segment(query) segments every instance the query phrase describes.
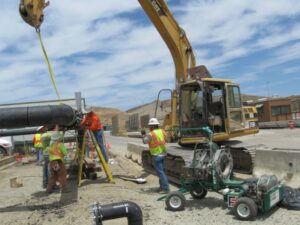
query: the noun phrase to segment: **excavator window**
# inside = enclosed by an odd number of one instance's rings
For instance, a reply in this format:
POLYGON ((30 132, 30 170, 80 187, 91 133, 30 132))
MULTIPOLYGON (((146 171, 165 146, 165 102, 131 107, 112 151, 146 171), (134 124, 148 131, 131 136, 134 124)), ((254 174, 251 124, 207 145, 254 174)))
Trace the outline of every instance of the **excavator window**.
POLYGON ((241 107, 240 92, 238 87, 236 86, 229 86, 228 89, 229 103, 229 107, 232 108, 239 108, 241 107))
POLYGON ((244 126, 244 114, 243 116, 244 111, 242 107, 241 98, 239 87, 238 85, 232 84, 228 84, 227 87, 227 93, 228 106, 229 116, 228 114, 229 122, 229 130, 232 131, 239 129, 242 129, 244 126))
POLYGON ((208 96, 207 94, 208 107, 207 105, 209 116, 208 121, 211 128, 214 132, 223 132, 225 131, 224 120, 226 116, 226 112, 224 102, 224 84, 222 83, 210 83, 208 87, 208 96))
POLYGON ((184 87, 181 88, 180 99, 181 103, 180 114, 180 120, 181 128, 184 128, 183 129, 182 133, 189 136, 192 136, 200 132, 200 131, 196 129, 199 128, 205 125, 204 97, 203 91, 200 87, 199 85, 192 85, 184 87))

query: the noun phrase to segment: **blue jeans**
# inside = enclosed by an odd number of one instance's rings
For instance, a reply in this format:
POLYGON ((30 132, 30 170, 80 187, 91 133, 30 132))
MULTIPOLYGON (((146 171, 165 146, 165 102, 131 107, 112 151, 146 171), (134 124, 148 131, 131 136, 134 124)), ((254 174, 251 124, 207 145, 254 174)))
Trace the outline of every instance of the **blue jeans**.
POLYGON ((48 184, 48 180, 50 176, 49 163, 49 157, 48 155, 44 155, 44 159, 43 172, 43 187, 45 187, 46 188, 48 184))
POLYGON ((43 158, 43 149, 41 148, 36 148, 37 162, 41 162, 43 158))
POLYGON ((106 151, 103 140, 103 130, 97 130, 92 132, 94 133, 94 134, 97 141, 99 145, 103 156, 106 162, 108 162, 108 158, 106 152, 106 151))
POLYGON ((154 163, 154 167, 156 171, 158 176, 159 176, 159 180, 160 188, 167 191, 169 190, 169 185, 167 177, 165 174, 164 169, 164 160, 165 156, 153 156, 154 163))

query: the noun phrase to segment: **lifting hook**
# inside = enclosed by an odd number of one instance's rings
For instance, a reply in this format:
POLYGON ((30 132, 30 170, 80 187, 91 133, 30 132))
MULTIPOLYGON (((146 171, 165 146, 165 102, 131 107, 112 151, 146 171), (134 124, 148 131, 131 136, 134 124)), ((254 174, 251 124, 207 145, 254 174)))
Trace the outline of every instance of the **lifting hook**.
POLYGON ((43 12, 44 8, 48 6, 50 2, 48 0, 47 2, 44 0, 21 0, 19 6, 19 11, 21 16, 25 22, 39 30, 44 18, 44 14, 43 12))

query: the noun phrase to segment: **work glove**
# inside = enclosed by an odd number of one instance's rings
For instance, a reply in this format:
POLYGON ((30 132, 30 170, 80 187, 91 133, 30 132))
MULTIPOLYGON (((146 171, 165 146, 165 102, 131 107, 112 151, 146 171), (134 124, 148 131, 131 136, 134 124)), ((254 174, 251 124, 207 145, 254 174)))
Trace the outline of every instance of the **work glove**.
POLYGON ((146 131, 143 129, 142 128, 141 133, 142 135, 146 135, 146 131))

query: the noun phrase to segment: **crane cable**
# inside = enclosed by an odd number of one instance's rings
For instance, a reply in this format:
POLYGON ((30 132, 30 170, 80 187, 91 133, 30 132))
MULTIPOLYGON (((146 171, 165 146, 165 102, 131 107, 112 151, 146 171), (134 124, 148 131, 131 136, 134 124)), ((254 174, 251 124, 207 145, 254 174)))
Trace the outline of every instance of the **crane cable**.
POLYGON ((40 27, 44 19, 44 14, 43 10, 51 3, 49 1, 41 0, 20 0, 19 8, 19 12, 23 20, 31 26, 35 28, 38 35, 39 39, 42 49, 48 68, 53 85, 57 96, 60 101, 60 97, 56 83, 54 74, 52 69, 43 43, 41 34, 40 29, 40 27))
POLYGON ((57 96, 59 100, 61 99, 58 90, 55 79, 55 75, 54 74, 48 58, 46 50, 43 43, 41 34, 40 29, 36 29, 36 31, 38 35, 42 50, 47 64, 51 79, 57 96))

